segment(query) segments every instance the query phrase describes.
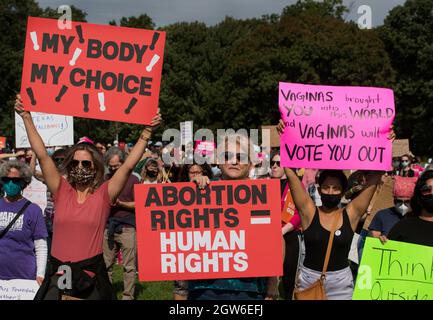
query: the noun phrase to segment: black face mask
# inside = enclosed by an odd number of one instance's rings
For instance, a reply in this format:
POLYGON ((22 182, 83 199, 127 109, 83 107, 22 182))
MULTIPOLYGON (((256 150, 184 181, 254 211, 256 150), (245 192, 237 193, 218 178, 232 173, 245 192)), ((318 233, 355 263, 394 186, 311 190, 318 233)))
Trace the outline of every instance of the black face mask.
POLYGON ((326 194, 321 194, 321 197, 322 205, 327 208, 330 209, 337 207, 340 204, 342 196, 341 194, 336 195, 326 194))
POLYGON ((433 214, 433 196, 431 193, 430 195, 422 196, 421 197, 420 201, 422 206, 429 214, 433 214))
POLYGON ((146 175, 150 178, 154 178, 158 176, 158 172, 156 171, 148 171, 150 170, 146 171, 146 175))

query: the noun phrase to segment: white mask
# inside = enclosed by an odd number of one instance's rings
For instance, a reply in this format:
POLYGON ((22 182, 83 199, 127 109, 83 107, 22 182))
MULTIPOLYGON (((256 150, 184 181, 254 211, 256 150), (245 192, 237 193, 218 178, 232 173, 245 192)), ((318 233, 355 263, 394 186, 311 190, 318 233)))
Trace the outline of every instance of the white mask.
POLYGON ((397 211, 403 216, 405 216, 409 211, 409 207, 404 204, 401 205, 397 207, 396 208, 397 211))
POLYGON ((217 177, 221 176, 221 172, 222 173, 220 169, 221 168, 215 167, 211 167, 212 172, 214 177, 217 177))
POLYGON ((254 168, 250 170, 249 174, 249 178, 253 180, 256 178, 255 172, 256 173, 254 168))

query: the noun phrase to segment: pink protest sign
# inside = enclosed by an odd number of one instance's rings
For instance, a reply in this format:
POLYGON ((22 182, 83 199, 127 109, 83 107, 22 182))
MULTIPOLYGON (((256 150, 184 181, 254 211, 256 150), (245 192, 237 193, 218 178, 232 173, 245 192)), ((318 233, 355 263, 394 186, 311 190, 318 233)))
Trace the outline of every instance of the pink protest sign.
POLYGON ((196 142, 195 140, 195 151, 207 156, 208 155, 212 155, 214 151, 215 147, 215 143, 211 141, 201 141, 197 140, 196 142))
POLYGON ((308 85, 279 82, 279 109, 286 128, 281 138, 280 147, 282 165, 286 167, 299 168, 340 169, 390 170, 392 157, 392 143, 388 137, 395 114, 393 90, 384 88, 362 87, 347 87, 308 85))

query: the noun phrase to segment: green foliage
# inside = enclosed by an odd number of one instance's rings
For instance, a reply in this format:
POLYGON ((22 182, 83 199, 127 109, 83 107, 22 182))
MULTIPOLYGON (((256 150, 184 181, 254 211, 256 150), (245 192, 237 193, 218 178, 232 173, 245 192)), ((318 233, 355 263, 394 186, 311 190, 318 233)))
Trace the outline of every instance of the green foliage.
MULTIPOLYGON (((140 282, 136 279, 135 300, 173 300, 173 281, 153 282, 140 282)), ((117 299, 122 299, 123 285, 123 274, 122 267, 118 265, 114 265, 113 272, 113 288, 116 293, 117 299)))
MULTIPOLYGON (((279 81, 332 85, 383 86, 393 88, 396 93, 397 108, 396 131, 400 137, 411 138, 415 153, 423 155, 432 151, 432 131, 425 129, 432 126, 433 112, 429 102, 433 95, 433 0, 412 0, 392 10, 382 27, 371 30, 361 30, 352 22, 344 22, 344 16, 348 10, 341 0, 299 0, 296 4, 288 6, 279 14, 266 15, 256 19, 239 20, 229 17, 214 26, 207 26, 203 23, 195 22, 190 23, 180 22, 160 28, 167 33, 160 97, 160 109, 165 121, 164 128, 178 128, 181 121, 194 120, 194 128, 256 128, 263 124, 277 123, 279 116, 277 102, 279 81)), ((13 97, 19 86, 27 15, 41 16, 57 18, 60 14, 54 9, 40 9, 35 1, 3 0, 1 4, 0 19, 0 95, 4 102, 0 128, 2 134, 13 136, 13 97)), ((85 135, 106 142, 113 141, 119 134, 119 140, 131 142, 138 137, 142 127, 136 125, 75 118, 75 138, 85 135)), ((117 22, 113 20, 108 24, 137 28, 155 29, 155 25, 149 16, 144 13, 136 16, 124 17, 117 22)), ((85 21, 86 13, 74 7, 73 20, 85 21)))
POLYGON ((398 136, 410 139, 414 153, 431 156, 433 152, 433 131, 429 130, 433 125, 433 107, 431 103, 433 96, 433 0, 413 0, 407 2, 402 6, 394 8, 384 22, 384 26, 380 28, 379 32, 389 54, 393 68, 398 74, 395 88, 398 99, 396 106, 397 112, 396 129, 398 136))
MULTIPOLYGON (((120 20, 120 26, 125 27, 138 28, 149 29, 151 30, 155 28, 155 25, 151 17, 150 17, 146 14, 141 14, 140 16, 136 17, 132 16, 127 18, 123 16, 120 20)), ((116 26, 117 24, 115 20, 113 20, 108 23, 112 25, 116 26)))

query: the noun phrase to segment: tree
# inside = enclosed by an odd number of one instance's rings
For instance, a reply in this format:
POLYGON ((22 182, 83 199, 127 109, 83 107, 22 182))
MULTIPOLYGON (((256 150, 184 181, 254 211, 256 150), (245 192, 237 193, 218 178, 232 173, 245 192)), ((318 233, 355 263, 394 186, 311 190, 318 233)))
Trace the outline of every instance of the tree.
MULTIPOLYGON (((36 16, 48 18, 57 18, 61 16, 56 9, 48 8, 42 10, 34 0, 3 0, 0 5, 0 97, 3 102, 0 107, 0 112, 2 116, 0 119, 0 132, 8 137, 8 141, 11 147, 14 139, 14 114, 13 107, 15 99, 15 95, 19 92, 21 79, 27 20, 27 16, 36 16)), ((86 13, 72 5, 72 18, 76 21, 85 21, 86 13)), ((78 124, 77 128, 81 127, 78 119, 78 124)))
POLYGON ((32 0, 10 0, 8 1, 1 1, 0 6, 0 98, 2 102, 0 105, 0 133, 8 138, 8 144, 11 144, 14 134, 14 121, 13 104, 16 93, 19 92, 21 76, 27 17, 28 15, 37 16, 43 12, 38 6, 36 2, 32 0))
MULTIPOLYGON (((137 17, 133 16, 127 17, 129 18, 123 17, 120 20, 120 26, 124 27, 139 28, 153 30, 155 27, 155 25, 151 17, 150 17, 146 14, 141 14, 141 15, 137 17)), ((116 26, 117 24, 115 20, 112 20, 108 23, 111 25, 116 26)))
POLYGON ((396 130, 397 136, 410 139, 412 149, 415 154, 433 156, 433 131, 427 129, 433 127, 433 107, 430 102, 433 97, 433 0, 411 0, 400 6, 394 8, 385 20, 384 25, 378 31, 390 56, 391 62, 398 75, 395 91, 398 98, 396 106, 397 110, 396 130))

